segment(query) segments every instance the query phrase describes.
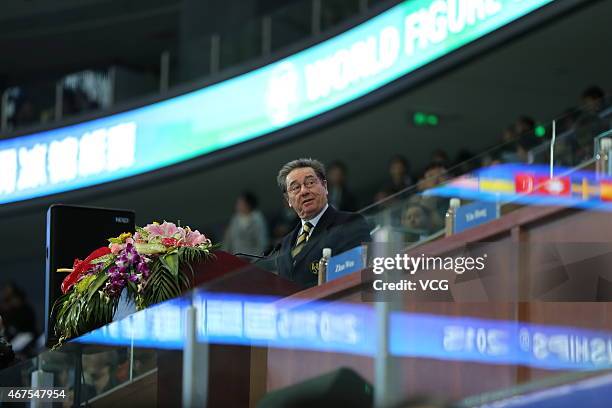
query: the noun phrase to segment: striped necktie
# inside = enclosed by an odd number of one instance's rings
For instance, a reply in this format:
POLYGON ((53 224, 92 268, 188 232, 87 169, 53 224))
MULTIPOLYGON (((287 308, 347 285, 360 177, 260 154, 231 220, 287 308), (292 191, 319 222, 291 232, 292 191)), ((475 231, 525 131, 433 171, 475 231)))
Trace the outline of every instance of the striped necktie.
POLYGON ((305 245, 313 226, 310 222, 306 222, 303 226, 303 228, 302 232, 298 237, 295 245, 291 252, 292 257, 296 257, 301 251, 305 245))

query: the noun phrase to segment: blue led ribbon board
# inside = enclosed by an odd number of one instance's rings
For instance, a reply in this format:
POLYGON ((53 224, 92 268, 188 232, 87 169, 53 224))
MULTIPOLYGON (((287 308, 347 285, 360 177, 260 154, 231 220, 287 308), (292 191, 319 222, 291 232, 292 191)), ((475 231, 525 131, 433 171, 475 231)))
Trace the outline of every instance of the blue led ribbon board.
POLYGON ((121 113, 65 127, 0 141, 0 204, 15 202, 91 186, 141 174, 175 164, 256 138, 327 112, 357 99, 552 2, 554 0, 495 0, 469 1, 447 0, 408 0, 341 34, 279 61, 242 75, 177 97, 121 113))

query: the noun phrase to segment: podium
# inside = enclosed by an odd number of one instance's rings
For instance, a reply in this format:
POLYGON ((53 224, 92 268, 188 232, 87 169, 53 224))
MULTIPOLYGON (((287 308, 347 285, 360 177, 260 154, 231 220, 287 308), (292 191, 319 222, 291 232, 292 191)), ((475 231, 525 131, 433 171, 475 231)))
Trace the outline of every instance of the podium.
MULTIPOLYGON (((207 407, 251 407, 266 393, 267 348, 247 345, 208 344, 208 384, 207 407)), ((285 297, 302 290, 298 285, 224 251, 214 251, 214 257, 201 261, 194 266, 194 287, 209 293, 223 293, 285 297)), ((93 407, 123 406, 127 404, 136 407, 144 406, 177 407, 182 406, 183 360, 183 350, 156 348, 157 369, 134 380, 121 385, 93 398, 87 403, 93 407)))
MULTIPOLYGON (((491 285, 490 278, 467 280, 458 278, 453 284, 456 288, 461 285, 494 290, 516 290, 526 291, 540 287, 545 283, 557 285, 550 292, 551 300, 542 301, 470 300, 465 298, 460 302, 434 301, 406 295, 399 308, 402 312, 452 318, 485 319, 540 325, 569 326, 577 329, 612 331, 612 284, 598 274, 608 273, 612 257, 612 218, 607 212, 585 211, 560 207, 524 207, 493 221, 443 239, 423 244, 406 252, 410 255, 448 256, 470 244, 495 244, 502 248, 518 248, 507 253, 512 256, 498 259, 500 275, 511 277, 516 285, 491 285), (552 262, 547 246, 556 245, 567 265, 552 262), (592 255, 581 261, 577 256, 585 253, 575 249, 588 248, 601 251, 600 255, 592 255), (555 278, 544 282, 545 274, 532 271, 553 272, 555 278), (534 267, 541 264, 547 267, 538 269, 534 267)), ((507 363, 487 364, 468 360, 401 356, 399 364, 401 379, 407 397, 415 394, 438 395, 442 392, 449 398, 458 399, 531 381, 547 380, 560 371, 507 363)), ((308 350, 271 348, 268 353, 267 384, 268 391, 279 389, 319 376, 339 367, 349 367, 373 384, 375 367, 371 358, 332 352, 324 353, 308 350)), ((314 301, 331 299, 342 302, 361 302, 361 296, 371 290, 371 285, 359 271, 319 286, 306 289, 289 297, 286 302, 307 304, 314 301)))
MULTIPOLYGON (((267 356, 265 349, 246 346, 209 344, 209 366, 208 407, 248 407, 251 399, 257 399, 265 392, 267 356)), ((302 287, 226 252, 216 250, 214 259, 200 263, 195 269, 195 286, 210 292, 245 294, 279 296, 283 297, 300 291, 302 287)), ((182 351, 165 351, 158 352, 157 395, 157 407, 181 407, 182 373, 182 351)))

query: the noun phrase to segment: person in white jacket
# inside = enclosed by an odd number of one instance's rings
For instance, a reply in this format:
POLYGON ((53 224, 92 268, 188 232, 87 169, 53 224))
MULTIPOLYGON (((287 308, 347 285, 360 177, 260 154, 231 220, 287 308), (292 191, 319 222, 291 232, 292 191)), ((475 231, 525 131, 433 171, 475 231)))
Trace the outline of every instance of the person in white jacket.
POLYGON ((233 253, 241 253, 261 256, 268 246, 269 242, 268 230, 264 216, 257 208, 257 199, 254 194, 247 192, 243 192, 238 198, 236 202, 235 211, 226 230, 222 248, 228 252, 233 253))

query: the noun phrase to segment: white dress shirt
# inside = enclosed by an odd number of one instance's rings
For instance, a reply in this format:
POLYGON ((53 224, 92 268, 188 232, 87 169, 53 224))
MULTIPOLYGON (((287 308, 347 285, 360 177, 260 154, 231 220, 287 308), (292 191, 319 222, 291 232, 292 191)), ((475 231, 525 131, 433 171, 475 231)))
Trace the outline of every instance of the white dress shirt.
POLYGON ((298 233, 298 237, 303 231, 303 227, 306 222, 309 222, 313 226, 308 236, 308 239, 313 233, 314 229, 315 229, 317 224, 322 216, 328 208, 329 206, 327 203, 324 207, 316 216, 309 220, 305 220, 301 219, 301 223, 302 227, 298 233))

